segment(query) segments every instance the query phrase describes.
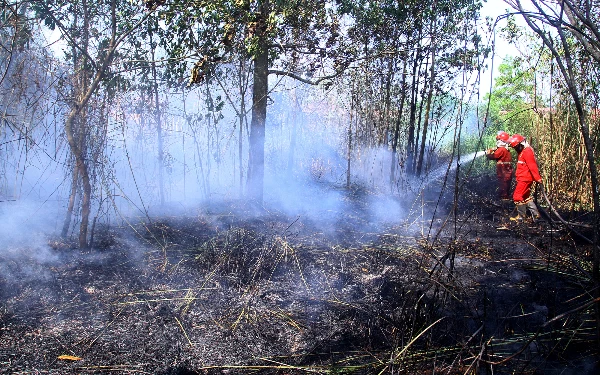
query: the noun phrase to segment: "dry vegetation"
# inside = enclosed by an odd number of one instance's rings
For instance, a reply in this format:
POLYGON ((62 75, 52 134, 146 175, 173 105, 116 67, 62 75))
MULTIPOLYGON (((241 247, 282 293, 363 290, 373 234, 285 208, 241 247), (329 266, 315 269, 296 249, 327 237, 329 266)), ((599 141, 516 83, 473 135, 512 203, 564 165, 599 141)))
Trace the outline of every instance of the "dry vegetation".
MULTIPOLYGON (((585 291, 588 283, 584 253, 588 249, 562 230, 551 230, 550 225, 513 227, 498 231, 510 210, 487 200, 485 192, 471 192, 456 220, 441 230, 437 240, 426 240, 406 221, 376 232, 350 230, 357 225, 367 229, 369 225, 361 212, 348 213, 329 232, 311 222, 272 213, 252 216, 246 207, 231 205, 184 217, 172 217, 135 227, 105 228, 96 237, 96 250, 84 252, 57 241, 42 258, 39 249, 23 249, 2 257, 0 328, 0 366, 3 373, 25 374, 58 373, 126 373, 171 374, 220 373, 415 373, 467 374, 472 373, 563 373, 567 369, 594 374, 594 333, 585 291)), ((362 199, 359 194, 347 198, 362 199)))
MULTIPOLYGON (((556 22, 556 2, 531 0, 533 13, 518 1, 503 2, 529 23, 525 33, 510 17, 489 32, 527 43, 512 67, 497 78, 485 111, 465 109, 486 94, 467 82, 487 71, 491 40, 483 33, 478 1, 373 2, 305 1, 301 8, 285 1, 145 2, 115 1, 86 2, 33 0, 3 4, 0 22, 2 122, 0 129, 0 204, 30 199, 58 204, 62 233, 37 246, 8 242, 14 212, 4 206, 0 248, 0 374, 122 373, 127 374, 267 373, 535 374, 598 373, 598 342, 600 335, 600 250, 555 220, 535 225, 511 225, 507 220, 513 205, 491 201, 493 176, 470 179, 461 191, 400 202, 408 214, 385 226, 369 217, 370 193, 344 190, 350 211, 328 212, 319 221, 235 202, 124 225, 105 224, 120 215, 120 204, 145 211, 179 198, 190 200, 235 194, 260 203, 273 185, 263 177, 270 174, 285 190, 308 174, 314 184, 364 184, 405 197, 413 181, 439 169, 443 174, 465 162, 457 156, 491 146, 497 129, 522 134, 533 144, 550 198, 588 239, 600 237, 600 182, 597 177, 599 48, 597 3, 561 1, 561 23, 556 22)), ((40 234, 32 227, 23 228, 32 239, 40 234)), ((463 183, 450 177, 443 184, 463 183)))

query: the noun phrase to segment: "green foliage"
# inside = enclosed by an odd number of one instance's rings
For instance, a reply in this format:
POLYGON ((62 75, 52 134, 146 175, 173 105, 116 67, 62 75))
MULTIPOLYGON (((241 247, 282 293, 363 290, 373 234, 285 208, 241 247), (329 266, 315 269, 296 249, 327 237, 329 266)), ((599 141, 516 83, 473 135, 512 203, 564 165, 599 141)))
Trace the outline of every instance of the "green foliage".
POLYGON ((10 40, 12 48, 16 48, 22 51, 24 48, 33 37, 33 33, 30 21, 24 12, 25 8, 24 5, 20 7, 16 5, 12 7, 7 6, 0 9, 0 37, 5 41, 10 40))
POLYGON ((36 1, 31 4, 31 8, 37 18, 43 21, 44 25, 52 31, 56 29, 56 23, 52 14, 45 1, 36 1))
POLYGON ((486 113, 488 101, 489 103, 489 115, 487 119, 489 135, 495 137, 496 131, 503 130, 510 133, 530 134, 532 130, 531 127, 537 114, 533 111, 535 107, 544 107, 544 102, 540 96, 536 97, 535 89, 534 74, 533 69, 524 67, 523 61, 519 58, 507 58, 499 67, 500 76, 496 78, 493 90, 491 94, 487 94, 484 102, 485 107, 482 109, 482 113, 486 113))
POLYGON ((517 25, 516 20, 514 15, 508 15, 507 18, 507 25, 501 29, 502 34, 509 43, 515 44, 523 37, 524 31, 517 25))
POLYGON ((171 84, 180 82, 186 75, 190 76, 189 84, 200 83, 211 76, 219 65, 228 63, 240 55, 251 60, 267 47, 269 51, 270 66, 277 66, 299 75, 305 74, 309 76, 324 68, 322 59, 328 56, 338 44, 339 26, 334 10, 322 0, 273 1, 265 3, 256 1, 236 0, 196 1, 192 7, 186 1, 174 1, 160 9, 159 16, 166 26, 159 29, 161 45, 170 57, 166 76, 171 84), (268 3, 269 9, 263 9, 268 3))
MULTIPOLYGON (((33 15, 43 22, 45 26, 52 30, 59 30, 63 35, 62 39, 66 44, 64 51, 66 62, 73 64, 73 72, 87 72, 92 76, 100 69, 103 61, 109 62, 102 76, 101 86, 109 96, 113 96, 120 92, 126 91, 134 87, 128 70, 139 68, 141 55, 137 53, 143 46, 136 34, 122 45, 128 44, 129 50, 113 51, 112 56, 107 55, 111 42, 111 19, 112 0, 101 0, 93 2, 87 2, 85 9, 82 3, 65 0, 31 0, 30 5, 33 15)), ((121 0, 116 0, 116 28, 117 37, 131 29, 144 13, 142 4, 121 0)))

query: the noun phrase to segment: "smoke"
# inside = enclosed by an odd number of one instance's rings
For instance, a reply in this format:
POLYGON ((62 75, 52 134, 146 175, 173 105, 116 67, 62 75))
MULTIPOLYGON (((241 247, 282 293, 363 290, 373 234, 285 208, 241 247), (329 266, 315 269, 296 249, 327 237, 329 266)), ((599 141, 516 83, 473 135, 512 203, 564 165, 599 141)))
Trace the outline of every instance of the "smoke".
POLYGON ((30 201, 19 200, 0 203, 0 238, 2 238, 2 243, 0 246, 0 250, 4 254, 28 250, 33 257, 39 255, 39 250, 47 246, 48 236, 54 232, 57 225, 56 207, 50 207, 50 204, 46 205, 30 201))
MULTIPOLYGON (((213 207, 221 202, 244 201, 248 164, 248 128, 240 126, 239 117, 229 105, 208 107, 202 91, 180 96, 172 95, 164 99, 169 109, 162 117, 162 140, 157 137, 155 118, 150 111, 137 110, 140 98, 133 95, 121 97, 107 115, 106 137, 96 155, 90 155, 93 190, 92 221, 102 224, 118 225, 152 216, 174 215, 184 212, 200 212, 206 207, 213 207), (158 144, 163 144, 162 167, 159 163, 158 144)), ((345 231, 372 231, 407 220, 413 204, 423 188, 423 181, 410 179, 403 167, 404 160, 393 159, 389 143, 374 147, 349 135, 350 115, 335 95, 325 94, 313 88, 294 86, 293 94, 285 84, 269 95, 274 99, 269 106, 266 128, 265 155, 264 203, 266 209, 314 222, 327 231, 339 233, 341 221, 345 231)), ((17 199, 30 198, 30 203, 21 202, 23 209, 2 209, 3 219, 19 229, 14 231, 5 226, 4 248, 20 248, 39 245, 25 245, 18 237, 40 244, 44 233, 54 233, 62 224, 71 188, 72 161, 60 127, 63 119, 60 113, 45 111, 47 118, 37 121, 54 126, 39 126, 29 136, 46 141, 19 148, 20 153, 3 153, 2 157, 12 162, 4 164, 6 180, 18 180, 22 183, 0 186, 0 193, 17 199), (43 224, 32 218, 46 217, 52 222, 43 224)), ((442 166, 427 175, 427 181, 435 181, 447 171, 447 166, 442 166)), ((73 217, 78 218, 77 205, 73 217)))
POLYGON ((55 232, 57 208, 30 201, 5 201, 0 203, 0 285, 5 283, 9 285, 14 282, 25 283, 32 280, 44 280, 51 277, 51 273, 48 267, 60 263, 60 256, 48 246, 49 237, 55 232))

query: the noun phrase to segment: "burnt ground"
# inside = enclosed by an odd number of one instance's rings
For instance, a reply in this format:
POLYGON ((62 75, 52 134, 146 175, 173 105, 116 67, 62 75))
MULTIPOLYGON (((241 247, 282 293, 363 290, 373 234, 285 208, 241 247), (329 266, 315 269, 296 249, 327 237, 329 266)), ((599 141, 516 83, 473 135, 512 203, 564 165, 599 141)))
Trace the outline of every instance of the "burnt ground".
POLYGON ((513 204, 492 200, 493 180, 482 176, 463 189, 455 211, 451 200, 438 200, 435 194, 424 200, 425 207, 415 207, 415 202, 405 203, 410 215, 385 226, 375 225, 364 212, 364 191, 347 192, 352 209, 324 227, 321 222, 264 211, 259 214, 239 203, 123 226, 105 226, 95 231, 93 250, 78 250, 61 240, 49 239, 47 246, 17 248, 0 255, 0 374, 84 374, 91 373, 146 374, 301 374, 305 373, 408 374, 598 374, 595 328, 589 303, 589 246, 561 227, 545 223, 532 225, 508 223, 513 204), (432 222, 416 214, 425 210, 436 213, 432 222))

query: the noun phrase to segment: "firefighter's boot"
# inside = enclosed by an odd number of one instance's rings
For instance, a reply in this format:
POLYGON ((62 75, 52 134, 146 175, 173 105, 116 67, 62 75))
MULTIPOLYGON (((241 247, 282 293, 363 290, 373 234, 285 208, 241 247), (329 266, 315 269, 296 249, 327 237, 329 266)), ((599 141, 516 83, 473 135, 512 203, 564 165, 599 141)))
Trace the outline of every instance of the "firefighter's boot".
POLYGON ((527 212, 527 206, 524 204, 517 204, 516 207, 517 211, 517 215, 513 217, 510 217, 510 220, 513 221, 520 223, 521 222, 526 218, 527 212))
POLYGON ((529 210, 532 215, 532 222, 535 223, 540 221, 540 215, 537 207, 534 201, 529 201, 526 206, 529 210))

